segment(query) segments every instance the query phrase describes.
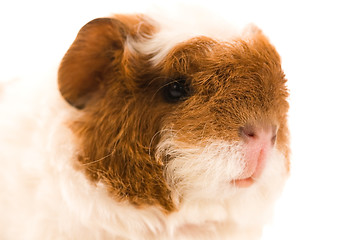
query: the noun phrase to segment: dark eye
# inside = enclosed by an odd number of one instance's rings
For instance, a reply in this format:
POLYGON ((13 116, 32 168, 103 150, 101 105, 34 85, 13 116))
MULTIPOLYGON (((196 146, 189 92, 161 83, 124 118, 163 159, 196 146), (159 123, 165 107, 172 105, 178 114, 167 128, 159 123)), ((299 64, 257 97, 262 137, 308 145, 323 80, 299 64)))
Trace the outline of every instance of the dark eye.
POLYGON ((163 89, 163 93, 166 101, 169 102, 174 103, 180 101, 184 99, 188 96, 189 92, 189 89, 184 79, 178 79, 178 80, 168 83, 163 89))

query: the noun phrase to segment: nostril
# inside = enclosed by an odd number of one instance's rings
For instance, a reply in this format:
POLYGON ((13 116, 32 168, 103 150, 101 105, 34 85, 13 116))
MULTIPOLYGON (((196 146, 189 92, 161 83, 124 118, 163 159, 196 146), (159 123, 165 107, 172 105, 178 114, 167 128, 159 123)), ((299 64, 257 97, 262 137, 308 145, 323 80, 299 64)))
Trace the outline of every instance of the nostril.
POLYGON ((278 131, 278 127, 276 126, 272 126, 272 133, 271 144, 274 145, 276 143, 277 139, 278 131))
POLYGON ((274 145, 277 139, 277 134, 274 134, 271 139, 271 144, 274 145))
POLYGON ((249 125, 248 126, 240 127, 239 130, 239 135, 242 137, 250 138, 254 138, 256 137, 256 133, 255 128, 249 125))
POLYGON ((251 140, 252 141, 267 141, 271 143, 273 145, 275 144, 277 140, 278 130, 275 126, 254 126, 256 125, 247 124, 247 125, 240 127, 239 126, 238 134, 240 137, 247 141, 251 140))

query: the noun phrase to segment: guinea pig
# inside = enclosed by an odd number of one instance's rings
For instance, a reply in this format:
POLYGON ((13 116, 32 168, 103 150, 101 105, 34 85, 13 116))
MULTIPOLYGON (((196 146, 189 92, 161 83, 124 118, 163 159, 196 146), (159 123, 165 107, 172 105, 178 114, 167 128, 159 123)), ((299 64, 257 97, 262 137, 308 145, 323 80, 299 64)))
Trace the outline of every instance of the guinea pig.
POLYGON ((0 159, 1 163, 0 190, 0 239, 126 239, 130 240, 195 239, 260 239, 263 227, 272 213, 272 205, 279 195, 289 173, 289 142, 287 122, 288 102, 288 91, 279 55, 259 28, 251 25, 240 31, 230 27, 199 21, 165 20, 157 15, 120 15, 92 20, 81 29, 62 60, 58 71, 57 84, 44 84, 36 93, 14 99, 13 89, 5 88, 0 108, 1 116, 0 159))

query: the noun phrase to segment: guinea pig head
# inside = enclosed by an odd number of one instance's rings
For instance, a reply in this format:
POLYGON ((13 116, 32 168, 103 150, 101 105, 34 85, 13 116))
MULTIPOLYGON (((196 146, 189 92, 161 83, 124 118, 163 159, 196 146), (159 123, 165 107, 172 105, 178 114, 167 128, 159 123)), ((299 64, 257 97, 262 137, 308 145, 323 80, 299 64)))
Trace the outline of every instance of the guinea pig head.
POLYGON ((238 192, 252 188, 272 164, 278 164, 288 172, 288 132, 287 128, 288 92, 279 57, 275 49, 258 29, 254 29, 252 37, 245 41, 240 37, 225 41, 203 36, 193 37, 177 43, 161 58, 157 58, 157 51, 144 51, 157 41, 158 27, 153 21, 141 15, 117 15, 112 18, 96 19, 85 25, 64 57, 59 70, 58 81, 61 94, 71 105, 79 109, 80 115, 69 124, 78 140, 79 149, 75 164, 93 181, 105 184, 112 196, 119 200, 126 200, 136 205, 158 205, 168 212, 174 210, 180 202, 195 199, 217 199, 230 197, 238 192), (281 155, 280 159, 271 161, 274 155, 281 155))

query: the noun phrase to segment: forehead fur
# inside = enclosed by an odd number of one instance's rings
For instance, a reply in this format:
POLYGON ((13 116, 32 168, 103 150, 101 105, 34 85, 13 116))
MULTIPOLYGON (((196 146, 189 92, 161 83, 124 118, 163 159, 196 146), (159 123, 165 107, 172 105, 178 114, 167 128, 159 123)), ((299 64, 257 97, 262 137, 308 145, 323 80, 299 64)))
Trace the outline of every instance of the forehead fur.
POLYGON ((149 20, 158 31, 145 43, 143 42, 140 43, 134 42, 133 45, 138 51, 144 54, 153 56, 151 60, 156 65, 170 52, 173 47, 180 43, 195 37, 204 36, 211 38, 218 41, 228 41, 233 39, 242 37, 243 40, 246 41, 251 38, 256 27, 251 24, 244 24, 243 26, 235 25, 226 21, 222 18, 213 15, 208 12, 203 11, 199 9, 182 9, 180 12, 178 8, 176 11, 163 11, 161 15, 159 12, 149 14, 149 20))

